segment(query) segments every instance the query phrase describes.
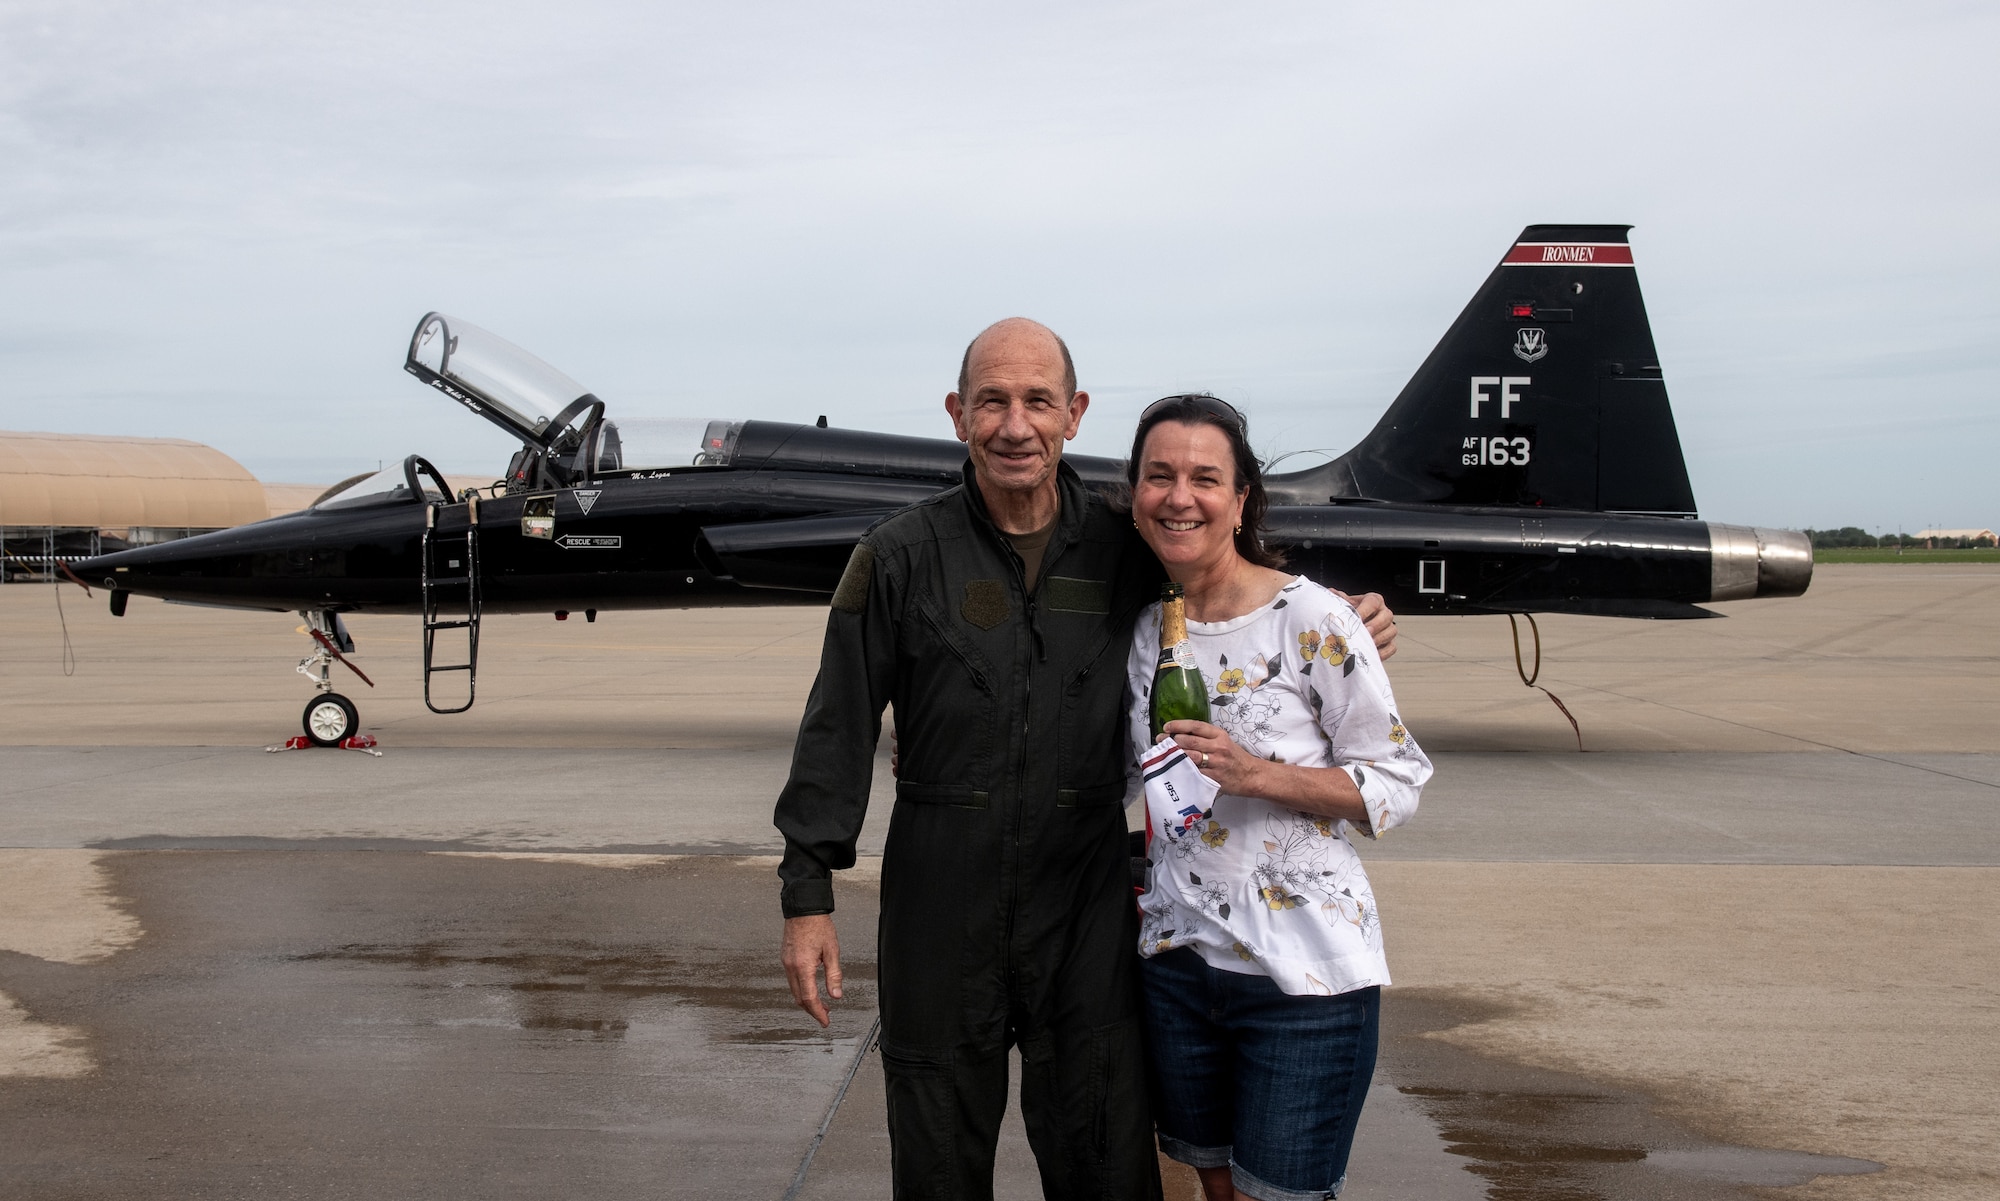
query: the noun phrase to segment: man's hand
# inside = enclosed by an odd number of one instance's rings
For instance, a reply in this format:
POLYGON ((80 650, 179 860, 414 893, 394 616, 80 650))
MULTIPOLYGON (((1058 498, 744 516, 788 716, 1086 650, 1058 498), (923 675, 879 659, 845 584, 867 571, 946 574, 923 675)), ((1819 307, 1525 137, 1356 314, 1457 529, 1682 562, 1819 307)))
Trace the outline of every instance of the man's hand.
POLYGON ((1335 594, 1353 605, 1375 643, 1379 659, 1385 661, 1396 653, 1397 630, 1394 614, 1380 594, 1371 592, 1356 598, 1334 589, 1335 594))
POLYGON ((794 1000, 823 1027, 828 1026, 830 1019, 827 1003, 820 998, 819 972, 823 963, 826 975, 826 991, 835 1001, 843 997, 838 940, 831 915, 811 915, 786 919, 782 947, 782 961, 794 1000))

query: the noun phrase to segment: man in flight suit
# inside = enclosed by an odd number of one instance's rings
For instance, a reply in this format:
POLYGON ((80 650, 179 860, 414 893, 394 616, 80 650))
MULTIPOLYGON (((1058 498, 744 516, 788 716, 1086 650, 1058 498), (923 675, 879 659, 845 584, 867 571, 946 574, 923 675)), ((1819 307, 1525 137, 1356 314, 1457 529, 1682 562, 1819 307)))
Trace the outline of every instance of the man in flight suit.
MULTIPOLYGON (((1048 1198, 1158 1198, 1160 1188, 1145 1087, 1136 990, 1136 912, 1132 902, 1125 818, 1124 664, 1135 619, 1165 578, 1128 519, 1086 489, 1060 456, 1088 407, 1065 344, 1044 326, 1017 317, 993 325, 971 343, 946 408, 970 457, 963 484, 888 517, 861 541, 833 598, 822 657, 774 821, 787 841, 782 865, 783 959, 794 997, 823 1026, 829 1020, 817 977, 823 966, 830 997, 842 997, 831 873, 854 865, 884 706, 894 704, 900 744, 899 775, 882 871, 878 956, 881 1033, 896 1198, 989 1198, 1012 1045, 1022 1050, 1021 1114, 1048 1198)), ((1373 596, 1364 613, 1392 640, 1389 617, 1373 596)))

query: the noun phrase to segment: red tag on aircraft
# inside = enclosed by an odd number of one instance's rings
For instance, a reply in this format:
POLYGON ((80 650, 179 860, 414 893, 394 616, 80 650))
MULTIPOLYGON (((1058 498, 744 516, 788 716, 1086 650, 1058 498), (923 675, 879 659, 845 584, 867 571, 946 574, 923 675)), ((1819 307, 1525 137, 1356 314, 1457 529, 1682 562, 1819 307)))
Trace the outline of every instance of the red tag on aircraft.
POLYGON ((1503 261, 1504 265, 1591 266, 1633 266, 1630 245, 1621 243, 1522 243, 1514 245, 1503 261))

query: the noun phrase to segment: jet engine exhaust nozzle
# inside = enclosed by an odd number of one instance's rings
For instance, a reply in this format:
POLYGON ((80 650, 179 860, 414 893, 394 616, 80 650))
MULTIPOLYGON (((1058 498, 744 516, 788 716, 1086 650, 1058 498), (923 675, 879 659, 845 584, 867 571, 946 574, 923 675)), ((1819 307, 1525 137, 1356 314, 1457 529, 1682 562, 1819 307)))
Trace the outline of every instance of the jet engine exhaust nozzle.
POLYGON ((1710 601, 1719 601, 1765 597, 1792 597, 1802 595, 1809 586, 1813 569, 1812 547, 1806 535, 1797 531, 1710 523, 1712 584, 1710 601))

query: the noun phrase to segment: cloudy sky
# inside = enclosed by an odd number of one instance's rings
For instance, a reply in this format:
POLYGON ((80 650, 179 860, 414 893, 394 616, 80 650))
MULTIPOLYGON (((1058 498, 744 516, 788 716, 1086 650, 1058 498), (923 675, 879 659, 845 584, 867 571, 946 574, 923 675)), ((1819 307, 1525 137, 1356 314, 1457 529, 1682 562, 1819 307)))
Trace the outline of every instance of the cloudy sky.
POLYGON ((940 405, 967 337, 995 317, 1028 313, 1064 332, 1095 401, 1080 448, 1114 454, 1142 403, 1168 391, 1209 388, 1244 404, 1266 451, 1345 447, 1364 433, 1525 223, 1627 222, 1703 515, 1765 525, 2000 524, 2000 239, 2000 90, 1992 83, 2000 10, 1981 4, 1085 4, 254 3, 0 2, 0 428, 186 436, 218 446, 266 479, 323 483, 417 450, 450 470, 498 471, 507 441, 399 371, 408 332, 429 308, 461 315, 536 351, 632 417, 760 417, 945 434, 940 405))

